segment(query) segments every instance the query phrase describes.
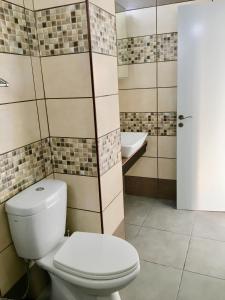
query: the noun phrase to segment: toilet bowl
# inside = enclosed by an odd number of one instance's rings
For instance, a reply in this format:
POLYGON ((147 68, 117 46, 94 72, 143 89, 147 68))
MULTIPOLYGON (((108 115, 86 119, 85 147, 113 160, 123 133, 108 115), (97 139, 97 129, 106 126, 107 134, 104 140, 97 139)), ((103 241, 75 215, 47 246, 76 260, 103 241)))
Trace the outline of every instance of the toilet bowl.
POLYGON ((56 248, 43 258, 37 261, 38 265, 50 274, 52 281, 52 300, 71 299, 81 300, 98 299, 120 299, 118 291, 129 284, 133 280, 135 279, 140 270, 139 258, 135 249, 128 243, 122 240, 112 236, 86 233, 75 233, 69 238, 63 240, 56 248))
POLYGON ((9 200, 6 204, 6 211, 8 215, 9 223, 13 241, 18 255, 25 259, 35 260, 38 266, 47 271, 51 278, 51 300, 120 300, 119 290, 123 288, 136 278, 140 270, 140 265, 138 253, 134 247, 126 241, 116 237, 109 235, 90 233, 76 232, 70 237, 64 238, 66 219, 66 206, 67 190, 66 185, 63 181, 45 179, 22 192, 9 200))

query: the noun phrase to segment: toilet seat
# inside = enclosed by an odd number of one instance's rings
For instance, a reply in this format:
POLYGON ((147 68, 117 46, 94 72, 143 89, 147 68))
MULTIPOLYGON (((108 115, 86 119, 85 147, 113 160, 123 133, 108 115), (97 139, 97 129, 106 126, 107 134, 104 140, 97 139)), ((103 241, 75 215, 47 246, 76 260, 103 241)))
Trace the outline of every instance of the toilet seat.
POLYGON ((102 280, 117 279, 130 274, 138 268, 139 262, 139 257, 135 248, 127 242, 114 236, 89 233, 83 233, 77 232, 70 237, 56 253, 53 259, 53 265, 58 269, 64 272, 80 277, 93 280, 102 280))
POLYGON ((68 283, 90 291, 97 291, 101 292, 101 293, 105 291, 109 292, 111 290, 112 292, 119 290, 127 285, 127 283, 135 279, 137 275, 140 271, 140 264, 139 259, 137 265, 135 269, 128 274, 124 276, 120 277, 116 279, 99 279, 101 280, 94 279, 90 279, 78 276, 64 271, 55 266, 53 262, 56 255, 60 250, 63 246, 70 238, 64 238, 55 248, 44 257, 36 261, 37 265, 51 274, 67 282, 68 283))

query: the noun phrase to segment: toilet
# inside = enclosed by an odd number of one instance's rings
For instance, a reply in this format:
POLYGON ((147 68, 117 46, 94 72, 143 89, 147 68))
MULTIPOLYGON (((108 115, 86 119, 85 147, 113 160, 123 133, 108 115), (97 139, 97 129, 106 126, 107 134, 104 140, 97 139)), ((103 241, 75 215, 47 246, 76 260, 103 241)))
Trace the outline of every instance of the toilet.
POLYGON ((67 190, 67 186, 65 182, 57 180, 45 179, 28 188, 10 199, 6 204, 6 208, 12 237, 18 256, 27 260, 34 260, 38 266, 47 271, 51 278, 51 300, 120 300, 119 290, 125 287, 136 278, 140 270, 139 256, 135 248, 127 242, 115 236, 90 233, 76 232, 69 237, 64 237, 66 226, 67 190))

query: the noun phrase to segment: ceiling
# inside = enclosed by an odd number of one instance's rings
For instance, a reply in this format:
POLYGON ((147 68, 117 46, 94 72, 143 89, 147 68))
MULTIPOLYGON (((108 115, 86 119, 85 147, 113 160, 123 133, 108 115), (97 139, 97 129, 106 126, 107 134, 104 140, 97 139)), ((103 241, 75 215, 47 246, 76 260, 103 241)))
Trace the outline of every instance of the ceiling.
POLYGON ((156 2, 158 6, 159 5, 163 5, 175 3, 186 1, 190 1, 188 0, 116 0, 116 8, 117 12, 121 12, 127 10, 131 10, 143 8, 149 7, 156 6, 156 2))

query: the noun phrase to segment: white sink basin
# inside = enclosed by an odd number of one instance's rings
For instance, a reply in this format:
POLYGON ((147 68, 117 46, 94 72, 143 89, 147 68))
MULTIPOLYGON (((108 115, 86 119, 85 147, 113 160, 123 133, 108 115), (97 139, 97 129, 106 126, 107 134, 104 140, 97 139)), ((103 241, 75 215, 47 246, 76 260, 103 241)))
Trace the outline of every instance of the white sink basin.
POLYGON ((122 157, 127 158, 131 157, 144 143, 148 135, 148 133, 140 132, 121 132, 121 139, 122 153, 122 157))

